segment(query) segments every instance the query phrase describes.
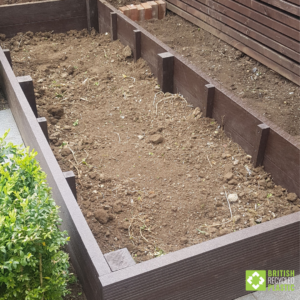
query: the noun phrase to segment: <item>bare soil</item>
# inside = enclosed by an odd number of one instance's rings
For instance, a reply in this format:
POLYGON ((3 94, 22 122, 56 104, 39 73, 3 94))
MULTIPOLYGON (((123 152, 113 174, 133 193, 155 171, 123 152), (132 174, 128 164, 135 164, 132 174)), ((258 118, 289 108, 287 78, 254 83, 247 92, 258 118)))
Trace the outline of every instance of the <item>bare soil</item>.
POLYGON ((300 201, 297 196, 274 184, 270 175, 261 168, 253 168, 248 155, 225 135, 222 129, 213 119, 203 118, 199 109, 192 108, 181 96, 161 93, 156 80, 145 62, 141 59, 135 64, 130 56, 132 52, 118 41, 111 42, 109 35, 72 31, 67 34, 28 33, 23 37, 20 47, 20 35, 0 43, 3 47, 11 49, 14 71, 17 76, 31 75, 34 81, 39 115, 48 118, 51 147, 63 171, 74 170, 77 182, 78 203, 103 253, 126 247, 137 262, 146 260, 238 230, 300 210, 300 201))
MULTIPOLYGON (((277 73, 206 31, 187 21, 172 12, 168 11, 166 17, 161 20, 152 20, 138 23, 144 28, 180 54, 185 57, 193 64, 217 81, 230 90, 257 113, 263 115, 290 134, 294 136, 300 141, 300 87, 277 73)), ((108 1, 117 8, 124 5, 133 3, 134 4, 140 3, 140 1, 117 0, 108 1)))

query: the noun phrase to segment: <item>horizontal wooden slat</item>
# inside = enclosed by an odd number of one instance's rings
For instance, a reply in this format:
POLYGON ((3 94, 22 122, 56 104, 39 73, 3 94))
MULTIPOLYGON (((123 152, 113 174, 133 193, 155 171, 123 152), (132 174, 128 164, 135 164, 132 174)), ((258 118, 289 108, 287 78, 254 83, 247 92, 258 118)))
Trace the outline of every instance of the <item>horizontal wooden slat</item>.
MULTIPOLYGON (((297 30, 299 33, 300 27, 300 20, 297 18, 279 10, 262 3, 255 0, 235 0, 235 2, 237 2, 254 10, 270 18, 278 21, 297 30)), ((261 21, 262 21, 266 20, 262 18, 261 21)))
MULTIPOLYGON (((299 65, 294 64, 294 72, 292 72, 288 69, 282 66, 287 59, 271 50, 256 42, 242 34, 214 19, 187 5, 187 11, 189 14, 188 20, 210 32, 215 35, 221 37, 220 31, 225 34, 222 39, 230 43, 229 40, 230 40, 232 45, 252 57, 276 71, 297 84, 300 85, 300 77, 296 73, 299 65), (229 39, 228 40, 228 35, 235 40, 235 41, 229 39), (198 22, 202 20, 207 23, 198 22)), ((169 9, 182 16, 188 16, 181 10, 175 6, 169 6, 169 9)), ((179 3, 179 0, 169 0, 169 2, 175 3, 179 3)))
MULTIPOLYGON (((300 43, 284 35, 245 16, 231 9, 217 3, 216 2, 221 2, 227 5, 233 2, 226 0, 218 0, 214 1, 210 0, 199 0, 195 1, 187 0, 181 0, 220 21, 233 28, 254 39, 267 46, 296 61, 296 62, 300 61, 300 56, 299 51, 300 43), (206 6, 199 4, 201 3, 206 5, 206 6)), ((241 9, 246 15, 249 9, 245 7, 245 12, 241 9)), ((300 33, 294 30, 297 36, 300 37, 300 33)), ((265 17, 261 15, 256 18, 265 17)), ((238 6, 243 7, 239 3, 238 6)), ((289 28, 287 29, 291 30, 293 29, 289 28)), ((272 22, 270 25, 272 27, 272 22)))
POLYGON ((234 299, 245 294, 245 269, 267 269, 288 268, 295 269, 295 273, 299 274, 299 226, 300 212, 292 215, 248 228, 222 237, 171 253, 165 256, 149 261, 141 263, 133 267, 100 277, 103 287, 104 300, 141 300, 161 299, 168 300, 174 299, 178 300, 185 299, 191 300, 234 299), (259 246, 259 255, 256 254, 259 246))
POLYGON ((279 8, 285 11, 295 15, 300 16, 300 9, 299 5, 295 5, 291 3, 285 2, 287 1, 277 0, 259 0, 266 3, 267 3, 271 5, 279 8))
POLYGON ((300 6, 300 1, 298 0, 284 0, 285 2, 289 2, 294 4, 298 6, 300 6))
POLYGON ((19 32, 33 31, 32 32, 44 31, 65 32, 71 30, 81 30, 87 27, 86 3, 82 0, 61 0, 55 1, 38 2, 0 6, 0 33, 5 33, 9 38, 19 32))
MULTIPOLYGON (((270 37, 272 37, 279 42, 296 51, 300 50, 299 49, 299 38, 300 36, 299 29, 295 29, 288 26, 289 23, 285 24, 269 17, 264 15, 264 11, 257 12, 253 10, 248 7, 235 2, 230 0, 214 0, 213 3, 217 2, 224 6, 223 11, 227 16, 227 11, 225 7, 227 7, 237 12, 238 14, 243 15, 251 19, 252 20, 246 21, 244 19, 238 20, 238 21, 243 23, 270 37), (251 27, 256 23, 261 24, 266 25, 264 26, 251 27), (282 33, 283 36, 279 34, 277 37, 278 32, 282 33), (291 41, 288 37, 295 39, 291 41), (267 27, 269 31, 265 32, 266 28, 267 27), (289 43, 294 44, 290 47, 289 43), (265 30, 261 31, 262 28, 264 28, 265 30), (282 38, 285 36, 286 40, 282 38), (255 22, 251 21, 254 20, 255 22)), ((198 0, 196 1, 203 2, 202 0, 198 0)))

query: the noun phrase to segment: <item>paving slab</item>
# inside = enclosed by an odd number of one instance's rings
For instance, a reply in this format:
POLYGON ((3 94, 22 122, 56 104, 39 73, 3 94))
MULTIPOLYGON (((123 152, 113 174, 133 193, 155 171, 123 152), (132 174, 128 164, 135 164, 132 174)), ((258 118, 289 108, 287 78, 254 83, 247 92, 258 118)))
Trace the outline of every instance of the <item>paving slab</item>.
POLYGON ((10 131, 6 139, 7 142, 11 142, 17 145, 19 145, 23 144, 23 141, 18 128, 15 122, 14 118, 10 109, 8 108, 9 109, 1 110, 0 113, 0 137, 1 135, 2 137, 6 130, 10 129, 10 131))
POLYGON ((296 276, 295 277, 295 282, 294 287, 295 285, 295 290, 293 291, 258 291, 251 294, 246 295, 242 297, 237 298, 234 300, 300 300, 300 275, 296 276))

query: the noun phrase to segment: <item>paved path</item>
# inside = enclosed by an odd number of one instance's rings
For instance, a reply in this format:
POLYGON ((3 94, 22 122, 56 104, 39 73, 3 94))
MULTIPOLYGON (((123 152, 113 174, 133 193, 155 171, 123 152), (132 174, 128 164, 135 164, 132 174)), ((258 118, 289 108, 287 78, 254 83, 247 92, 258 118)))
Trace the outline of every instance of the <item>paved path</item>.
POLYGON ((19 145, 23 144, 23 141, 21 137, 20 133, 16 124, 14 118, 10 109, 0 110, 0 137, 1 135, 2 137, 6 130, 10 129, 10 131, 6 139, 7 142, 11 142, 17 145, 19 145))

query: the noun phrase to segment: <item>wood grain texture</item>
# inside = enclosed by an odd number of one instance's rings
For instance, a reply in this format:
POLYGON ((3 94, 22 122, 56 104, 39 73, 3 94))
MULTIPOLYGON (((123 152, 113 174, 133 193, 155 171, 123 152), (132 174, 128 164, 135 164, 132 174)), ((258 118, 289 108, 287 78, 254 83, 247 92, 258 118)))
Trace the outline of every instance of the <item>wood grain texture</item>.
POLYGON ((63 174, 72 192, 74 197, 76 200, 77 202, 77 195, 76 184, 76 180, 75 175, 73 171, 66 171, 68 172, 63 172, 63 174))
POLYGON ((54 1, 38 2, 10 5, 4 6, 0 6, 0 32, 6 34, 8 38, 19 32, 23 32, 30 31, 35 32, 44 31, 65 32, 71 30, 81 30, 87 27, 87 23, 86 2, 82 0, 67 0, 59 1, 54 1))
POLYGON ((295 15, 298 16, 300 16, 300 9, 299 5, 295 5, 291 3, 281 0, 259 0, 261 1, 271 5, 285 11, 295 15))
POLYGON ((236 29, 246 35, 277 51, 286 56, 291 58, 296 61, 300 61, 299 47, 300 47, 299 41, 300 37, 299 31, 295 30, 280 23, 255 12, 248 8, 234 2, 227 0, 196 0, 198 1, 182 0, 186 3, 198 9, 231 27, 236 29), (199 3, 206 5, 205 10, 199 3), (264 20, 266 20, 264 25, 260 23, 264 20), (215 13, 210 10, 214 10, 220 13, 215 13), (281 29, 282 34, 276 30, 281 29))
POLYGON ((88 30, 91 31, 92 28, 94 28, 97 32, 99 28, 98 19, 98 13, 97 0, 85 0, 86 2, 87 23, 88 30))
MULTIPOLYGON (((247 40, 247 37, 239 33, 236 34, 236 38, 233 38, 222 31, 210 25, 191 14, 182 10, 169 2, 167 2, 167 8, 173 12, 179 15, 189 21, 195 24, 205 30, 216 36, 241 51, 275 71, 300 86, 300 77, 296 74, 278 64, 277 62, 272 60, 242 43, 242 40, 247 40)), ((221 29, 225 27, 220 22, 221 29)))
POLYGON ((205 87, 204 105, 203 114, 204 117, 212 118, 213 112, 214 99, 215 91, 215 86, 211 84, 206 84, 205 87))
POLYGON ((257 126, 256 133, 256 139, 254 145, 254 149, 252 157, 252 160, 254 167, 262 166, 263 164, 264 157, 266 146, 268 141, 268 137, 270 129, 270 127, 264 124, 261 124, 257 126))
POLYGON ((141 58, 141 31, 139 30, 133 30, 134 40, 134 47, 133 52, 134 60, 136 63, 138 59, 141 58))
POLYGON ((111 40, 113 41, 117 40, 118 25, 117 18, 117 14, 113 12, 111 12, 110 15, 110 30, 111 40))
POLYGON ((284 24, 297 30, 298 32, 300 29, 300 20, 295 17, 288 14, 275 8, 269 6, 264 3, 259 2, 255 0, 235 0, 235 2, 237 2, 254 10, 270 18, 278 21, 284 24))
POLYGON ((292 3, 298 6, 300 6, 300 1, 298 0, 283 0, 291 3, 292 3))
POLYGON ((39 117, 41 118, 37 118, 37 122, 38 122, 43 132, 45 137, 49 144, 49 139, 48 128, 47 119, 44 117, 39 117))
MULTIPOLYGON (((300 68, 299 64, 283 56, 260 43, 262 42, 273 45, 277 49, 281 49, 283 52, 283 47, 277 43, 266 37, 231 19, 225 16, 194 0, 183 0, 188 3, 186 11, 196 17, 217 29, 221 31, 235 39, 239 40, 245 45, 254 50, 276 62, 283 67, 289 70, 295 74, 295 77, 298 77, 300 73, 300 68), (251 38, 254 37, 260 41, 258 42, 251 38), (236 27, 239 30, 235 30, 236 27)), ((180 2, 180 0, 170 0, 168 1, 174 4, 180 2)), ((296 57, 300 56, 295 52, 296 57)))
POLYGON ((32 80, 31 76, 27 75, 29 76, 21 76, 17 77, 17 79, 28 102, 32 110, 36 117, 37 118, 38 118, 38 114, 37 110, 36 101, 33 84, 33 80, 32 80))
MULTIPOLYGON (((245 6, 230 0, 216 0, 212 1, 208 1, 216 3, 217 2, 222 6, 221 10, 223 10, 226 15, 232 10, 236 11, 240 15, 246 16, 249 20, 245 22, 242 18, 239 21, 270 37, 272 37, 275 35, 276 40, 287 46, 289 43, 281 42, 280 37, 282 40, 284 35, 288 38, 285 40, 289 41, 288 37, 292 38, 296 41, 291 41, 294 43, 298 41, 299 43, 299 30, 290 27, 289 23, 285 24, 275 19, 264 14, 264 10, 259 12, 257 12, 249 7, 250 6, 245 6), (265 26, 268 27, 269 28, 268 32, 263 31, 266 30, 265 26), (279 35, 277 36, 278 32, 282 33, 283 35, 279 35), (264 26, 259 26, 261 22, 264 26)), ((202 3, 207 1, 200 0, 196 0, 202 3)), ((231 14, 235 18, 237 17, 233 14, 231 14)), ((213 4, 209 4, 211 8, 213 4)), ((299 26, 299 20, 298 23, 299 26)))
POLYGON ((10 51, 9 49, 3 49, 3 51, 11 67, 12 67, 12 63, 10 51))
POLYGON ((158 56, 158 83, 163 93, 174 93, 174 85, 173 81, 174 77, 174 57, 171 53, 167 52, 163 52, 165 53, 159 53, 158 56))
POLYGON ((35 149, 38 153, 37 158, 43 170, 47 175, 47 180, 49 185, 52 189, 52 193, 56 203, 60 206, 60 215, 63 221, 60 229, 67 230, 70 237, 70 241, 67 247, 71 260, 88 299, 97 300, 102 299, 101 288, 99 276, 110 273, 110 269, 106 262, 100 249, 72 193, 45 137, 10 66, 1 48, 0 49, 0 84, 3 89, 25 145, 35 149))
POLYGON ((141 263, 135 266, 100 277, 103 288, 103 293, 105 300, 115 300, 119 299, 126 300, 151 300, 155 299, 162 300, 178 300, 187 299, 191 300, 234 299, 246 294, 244 277, 246 269, 275 269, 279 267, 295 269, 295 273, 299 275, 299 254, 300 212, 277 219, 236 232, 171 253, 165 256, 141 263), (257 255, 257 245, 264 245, 259 249, 261 255, 257 255))

